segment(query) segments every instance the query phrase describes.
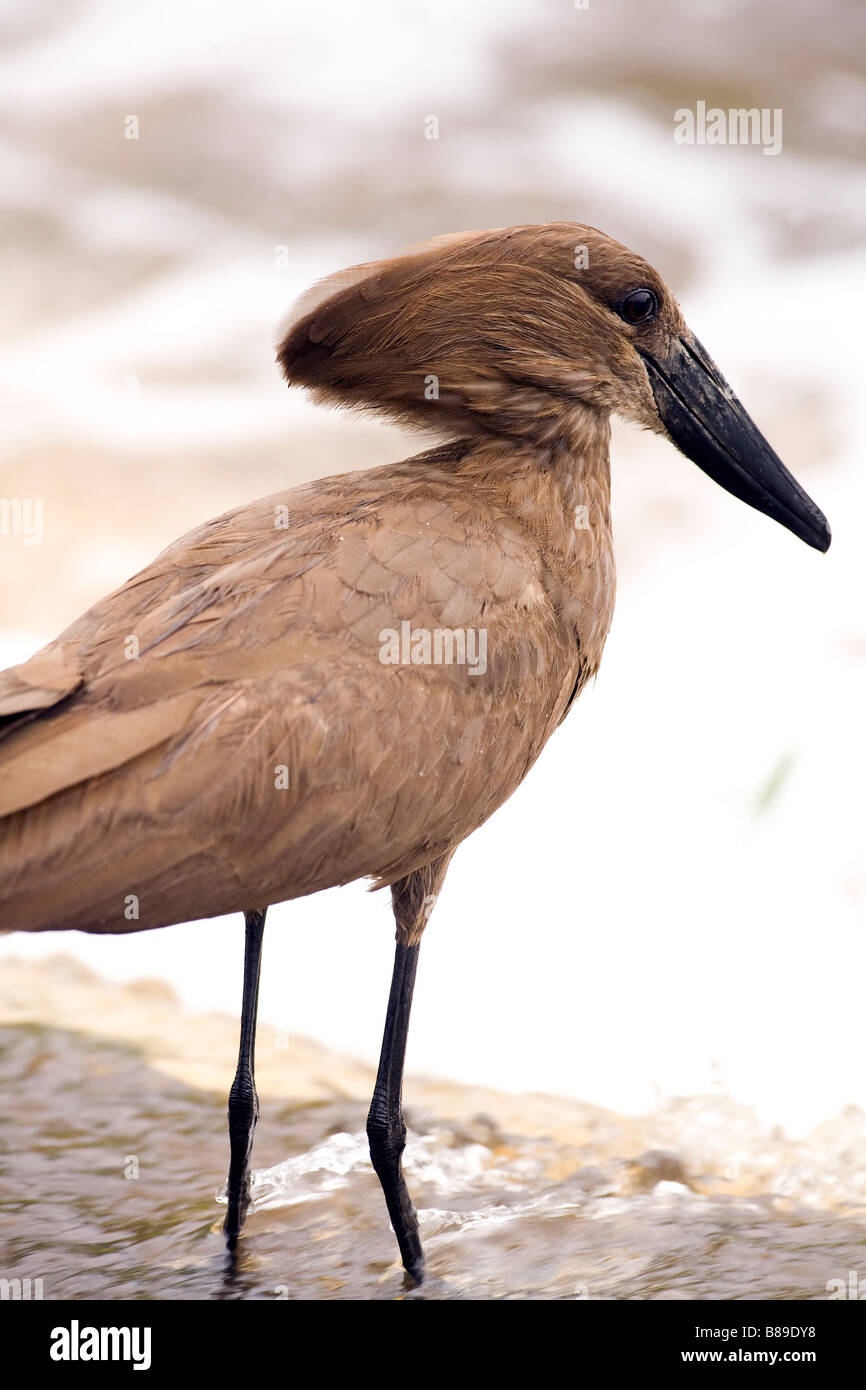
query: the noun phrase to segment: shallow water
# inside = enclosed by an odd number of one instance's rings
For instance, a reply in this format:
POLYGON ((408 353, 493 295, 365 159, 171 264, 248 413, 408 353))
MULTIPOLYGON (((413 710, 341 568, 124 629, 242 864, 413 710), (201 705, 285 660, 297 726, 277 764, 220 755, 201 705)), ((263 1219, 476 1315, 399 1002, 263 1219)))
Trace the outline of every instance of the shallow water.
POLYGON ((268 1093, 274 1042, 266 1029, 260 1039, 262 1112, 256 1139, 254 1203, 237 1260, 223 1252, 219 1195, 227 1160, 225 1093, 169 1075, 185 1052, 196 1067, 209 1048, 221 1065, 235 1042, 230 1019, 198 1020, 164 998, 96 982, 75 966, 71 973, 41 968, 41 990, 56 993, 55 1025, 14 1019, 28 972, 7 974, 0 1062, 5 1116, 0 1191, 3 1212, 0 1278, 41 1279, 44 1299, 198 1299, 496 1299, 511 1298, 694 1299, 826 1299, 828 1281, 866 1270, 865 1115, 852 1109, 798 1143, 761 1127, 751 1112, 721 1093, 670 1102, 653 1115, 635 1119, 553 1097, 515 1098, 408 1079, 406 1175, 419 1210, 430 1273, 422 1289, 406 1289, 364 1139, 364 1072, 306 1043, 290 1044, 281 1064, 306 1098, 298 1104, 268 1093), (106 1028, 106 1000, 117 999, 128 1037, 122 1040, 63 1025, 74 999, 106 1028), (152 1055, 159 1032, 172 1039, 172 1065, 152 1055))

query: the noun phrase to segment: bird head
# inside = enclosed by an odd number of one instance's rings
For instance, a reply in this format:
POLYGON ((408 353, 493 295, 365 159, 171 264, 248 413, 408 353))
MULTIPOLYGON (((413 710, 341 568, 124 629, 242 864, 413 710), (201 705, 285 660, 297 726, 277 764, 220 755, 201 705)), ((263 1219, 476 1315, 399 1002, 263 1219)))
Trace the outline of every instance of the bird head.
POLYGON ((596 229, 572 222, 442 236, 389 260, 362 265, 329 277, 301 298, 282 329, 277 358, 289 383, 307 387, 317 399, 372 411, 451 435, 493 434, 543 446, 576 435, 588 415, 620 415, 667 437, 693 462, 729 492, 781 523, 810 545, 825 552, 831 541, 826 519, 774 453, 686 322, 670 290, 650 264, 596 229))

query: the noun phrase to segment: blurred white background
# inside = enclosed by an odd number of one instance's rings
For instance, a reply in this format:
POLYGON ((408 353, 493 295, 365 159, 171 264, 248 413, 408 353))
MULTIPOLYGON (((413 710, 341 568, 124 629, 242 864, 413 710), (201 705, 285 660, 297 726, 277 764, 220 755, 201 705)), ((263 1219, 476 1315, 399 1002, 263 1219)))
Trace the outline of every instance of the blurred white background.
MULTIPOLYGON (((393 428, 327 414, 285 389, 273 364, 273 329, 296 295, 322 274, 446 231, 566 218, 594 224, 649 257, 679 294, 686 316, 786 463, 829 516, 835 543, 825 558, 725 494, 661 440, 619 427, 612 450, 619 602, 601 673, 511 803, 459 850, 422 947, 408 1069, 517 1090, 547 1089, 635 1113, 665 1097, 721 1086, 795 1132, 866 1097, 862 1002, 866 968, 864 544, 862 349, 866 12, 854 4, 663 2, 649 13, 639 0, 397 4, 332 0, 302 9, 264 0, 128 4, 0 5, 0 202, 5 230, 0 280, 0 495, 45 499, 44 543, 0 537, 1 664, 23 659, 187 528, 240 502, 311 477, 405 457, 423 445, 393 428), (675 145, 672 113, 701 99, 711 105, 783 108, 783 150, 675 145), (427 116, 439 117, 439 140, 425 139, 427 116)), ((393 951, 389 900, 358 885, 270 910, 260 1015, 277 1026, 373 1061, 378 1053, 393 951)), ((122 938, 8 935, 3 955, 72 952, 108 978, 166 977, 191 1007, 239 1011, 243 931, 240 917, 122 938)))

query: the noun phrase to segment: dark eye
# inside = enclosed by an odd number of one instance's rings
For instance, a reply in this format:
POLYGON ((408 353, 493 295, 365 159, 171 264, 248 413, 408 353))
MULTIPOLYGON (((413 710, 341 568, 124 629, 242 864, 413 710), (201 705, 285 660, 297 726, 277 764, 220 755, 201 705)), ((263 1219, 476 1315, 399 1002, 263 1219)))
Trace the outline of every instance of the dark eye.
POLYGON ((632 324, 646 322, 657 314, 659 307, 658 298, 654 292, 645 288, 640 288, 629 293, 618 306, 618 312, 625 321, 632 324))

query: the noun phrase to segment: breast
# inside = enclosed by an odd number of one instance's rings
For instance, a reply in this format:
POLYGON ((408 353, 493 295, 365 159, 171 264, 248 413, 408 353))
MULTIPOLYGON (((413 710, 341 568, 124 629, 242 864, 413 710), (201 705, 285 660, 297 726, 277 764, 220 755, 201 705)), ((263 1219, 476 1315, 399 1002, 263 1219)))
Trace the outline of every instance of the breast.
POLYGON ((254 762, 268 764, 278 756, 287 765, 290 785, 279 805, 264 797, 244 836, 245 878, 266 885, 275 898, 292 897, 366 876, 388 883, 456 846, 503 804, 525 777, 561 718, 585 665, 567 630, 552 611, 542 585, 533 604, 490 604, 473 614, 444 597, 436 606, 420 600, 385 615, 379 604, 351 610, 349 639, 314 660, 276 675, 266 697, 267 707, 281 713, 258 731, 254 762))

